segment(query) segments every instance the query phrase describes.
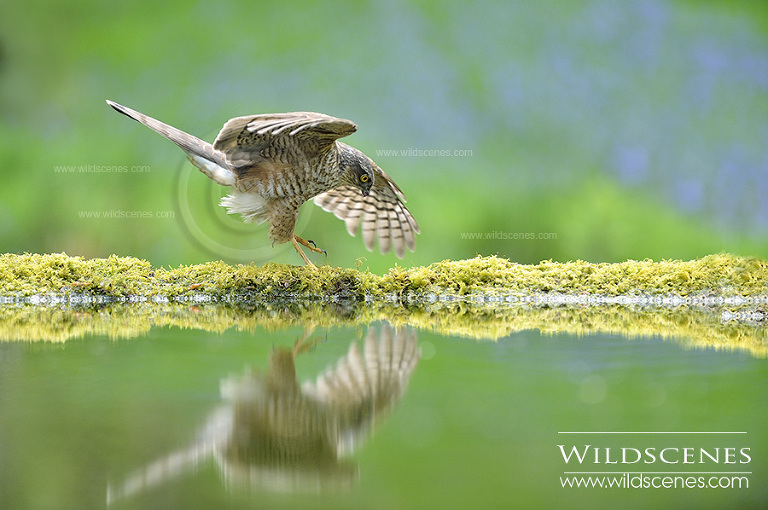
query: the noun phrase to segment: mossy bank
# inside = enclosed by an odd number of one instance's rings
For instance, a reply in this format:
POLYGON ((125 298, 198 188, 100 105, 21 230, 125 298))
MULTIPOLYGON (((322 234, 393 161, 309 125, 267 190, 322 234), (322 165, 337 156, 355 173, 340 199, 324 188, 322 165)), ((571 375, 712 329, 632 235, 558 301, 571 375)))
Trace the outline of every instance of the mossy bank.
POLYGON ((358 301, 367 300, 433 300, 437 297, 512 296, 551 294, 611 296, 768 296, 768 261, 725 254, 712 255, 690 261, 627 261, 619 263, 557 262, 545 261, 535 265, 519 264, 494 256, 455 261, 440 261, 424 267, 406 268, 395 266, 382 276, 359 270, 321 266, 316 269, 269 263, 262 266, 246 265, 230 265, 218 261, 169 269, 153 267, 149 262, 137 258, 112 256, 104 259, 88 259, 60 254, 2 254, 0 258, 0 296, 11 300, 51 294, 103 297, 107 299, 142 298, 160 300, 202 295, 213 300, 225 299, 358 301))

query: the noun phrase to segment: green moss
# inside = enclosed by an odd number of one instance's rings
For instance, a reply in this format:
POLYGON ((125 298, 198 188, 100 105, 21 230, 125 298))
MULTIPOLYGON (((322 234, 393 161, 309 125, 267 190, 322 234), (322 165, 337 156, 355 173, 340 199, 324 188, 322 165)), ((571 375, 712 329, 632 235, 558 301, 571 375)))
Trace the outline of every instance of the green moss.
MULTIPOLYGON (((146 260, 113 256, 106 259, 86 259, 59 254, 0 255, 0 296, 7 304, 0 307, 0 339, 62 340, 87 333, 132 337, 156 326, 172 325, 218 331, 230 328, 280 328, 295 325, 354 325, 380 320, 432 330, 443 334, 495 339, 523 329, 575 333, 610 332, 635 337, 653 335, 686 339, 691 345, 746 350, 758 356, 768 357, 766 330, 756 323, 722 322, 718 313, 727 308, 668 306, 563 306, 547 298, 598 296, 605 301, 612 296, 652 298, 658 296, 689 298, 688 303, 702 305, 704 299, 747 296, 759 304, 768 300, 768 262, 759 259, 717 254, 691 261, 628 261, 616 264, 593 264, 581 261, 563 263, 548 261, 535 265, 517 264, 498 257, 477 257, 468 260, 446 261, 408 269, 396 266, 381 276, 365 271, 322 266, 315 269, 276 264, 231 266, 219 261, 171 269, 153 268, 146 260), (67 305, 58 307, 29 305, 44 300, 67 305), (122 299, 139 303, 122 304, 122 299), (78 301, 90 304, 78 308, 78 301), (212 300, 220 305, 202 304, 212 300)), ((765 322, 766 307, 750 305, 746 310, 765 322)))
POLYGON ((444 261, 408 269, 396 266, 382 276, 356 270, 321 266, 316 269, 268 263, 262 266, 244 265, 231 266, 219 261, 170 269, 154 268, 146 261, 134 258, 112 256, 106 259, 86 259, 59 254, 0 254, 0 295, 20 297, 52 293, 72 293, 119 298, 129 296, 163 296, 168 298, 203 293, 213 298, 306 299, 358 300, 394 296, 418 299, 433 295, 521 295, 541 293, 585 294, 610 296, 625 295, 727 295, 754 296, 768 294, 768 261, 722 254, 689 261, 632 261, 596 264, 580 261, 561 263, 547 260, 536 265, 517 264, 495 256, 456 261, 444 261))
POLYGON ((231 266, 219 261, 171 269, 153 268, 148 262, 130 257, 87 259, 59 254, 0 255, 0 296, 7 304, 0 307, 0 340, 63 340, 89 333, 129 338, 155 327, 168 325, 222 332, 230 328, 251 330, 259 327, 274 329, 297 325, 308 326, 357 325, 382 320, 445 334, 495 339, 526 328, 549 332, 622 334, 630 338, 653 336, 671 337, 690 346, 745 350, 756 356, 768 357, 768 339, 764 325, 768 295, 768 263, 760 259, 715 255, 692 261, 630 261, 614 264, 593 264, 581 261, 562 263, 546 261, 536 265, 520 265, 498 257, 477 257, 469 260, 437 262, 428 266, 407 269, 397 266, 381 276, 353 269, 296 267, 276 264, 231 266), (722 321, 722 313, 743 310, 754 319, 722 321), (726 297, 748 297, 747 305, 729 306, 726 297), (639 295, 641 304, 621 305, 615 300, 639 295), (678 301, 658 307, 660 297, 678 296, 678 301), (600 297, 599 306, 585 306, 585 297, 600 297), (581 300, 579 305, 562 305, 562 296, 581 300), (43 299, 58 306, 31 306, 43 299))
POLYGON ((550 292, 614 296, 619 295, 657 295, 676 294, 682 296, 700 293, 727 295, 755 296, 768 293, 768 262, 758 259, 721 254, 690 261, 668 261, 654 262, 650 260, 595 264, 579 261, 563 263, 544 261, 536 265, 521 265, 496 257, 480 257, 458 261, 444 261, 408 270, 394 268, 382 278, 381 287, 400 292, 466 295, 476 293, 496 295, 546 293, 550 292))

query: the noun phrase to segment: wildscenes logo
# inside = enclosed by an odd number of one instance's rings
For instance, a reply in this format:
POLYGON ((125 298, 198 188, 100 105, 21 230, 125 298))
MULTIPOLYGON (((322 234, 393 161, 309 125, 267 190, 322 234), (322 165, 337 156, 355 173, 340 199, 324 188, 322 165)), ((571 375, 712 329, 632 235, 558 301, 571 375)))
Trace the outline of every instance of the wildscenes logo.
POLYGON ((600 447, 587 444, 579 446, 573 445, 569 447, 565 445, 557 445, 566 464, 575 461, 580 465, 584 463, 602 464, 611 465, 618 464, 625 465, 641 463, 652 464, 659 462, 666 464, 746 464, 751 463, 750 448, 726 447, 705 448, 691 447, 667 447, 661 448, 649 447, 645 448, 625 447, 618 448, 600 447))

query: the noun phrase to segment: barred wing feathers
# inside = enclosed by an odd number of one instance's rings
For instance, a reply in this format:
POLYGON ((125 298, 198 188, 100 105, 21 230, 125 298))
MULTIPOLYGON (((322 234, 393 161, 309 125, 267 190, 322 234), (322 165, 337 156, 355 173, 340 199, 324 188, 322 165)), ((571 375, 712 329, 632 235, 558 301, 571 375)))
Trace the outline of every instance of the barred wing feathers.
POLYGON ((415 235, 420 232, 417 222, 403 202, 405 197, 395 183, 382 171, 377 169, 375 183, 367 197, 363 197, 359 189, 345 186, 320 194, 314 198, 316 204, 344 221, 350 235, 355 236, 362 222, 363 241, 368 250, 373 250, 377 237, 381 253, 388 253, 391 248, 400 259, 404 256, 406 247, 412 251, 415 247, 415 235))

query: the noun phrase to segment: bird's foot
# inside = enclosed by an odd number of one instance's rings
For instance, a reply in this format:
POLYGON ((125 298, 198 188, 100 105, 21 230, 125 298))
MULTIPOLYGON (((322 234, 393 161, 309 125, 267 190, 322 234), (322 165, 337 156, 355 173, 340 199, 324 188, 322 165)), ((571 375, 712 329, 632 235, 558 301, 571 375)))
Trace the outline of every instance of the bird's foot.
POLYGON ((306 328, 302 337, 296 340, 292 351, 295 358, 299 354, 312 350, 320 340, 318 340, 311 338, 311 335, 314 330, 314 326, 309 326, 311 327, 306 328))
POLYGON ((327 257, 327 251, 323 249, 317 247, 315 242, 311 240, 307 240, 307 242, 313 246, 309 247, 312 251, 319 253, 321 253, 327 257))
POLYGON ((316 243, 311 240, 306 240, 294 234, 294 237, 296 241, 316 253, 321 253, 327 256, 326 250, 317 247, 316 243))
POLYGON ((299 240, 304 242, 302 244, 307 242, 295 235, 294 235, 291 241, 294 247, 298 253, 302 258, 307 266, 314 268, 316 267, 308 258, 303 251, 299 245, 299 240))

